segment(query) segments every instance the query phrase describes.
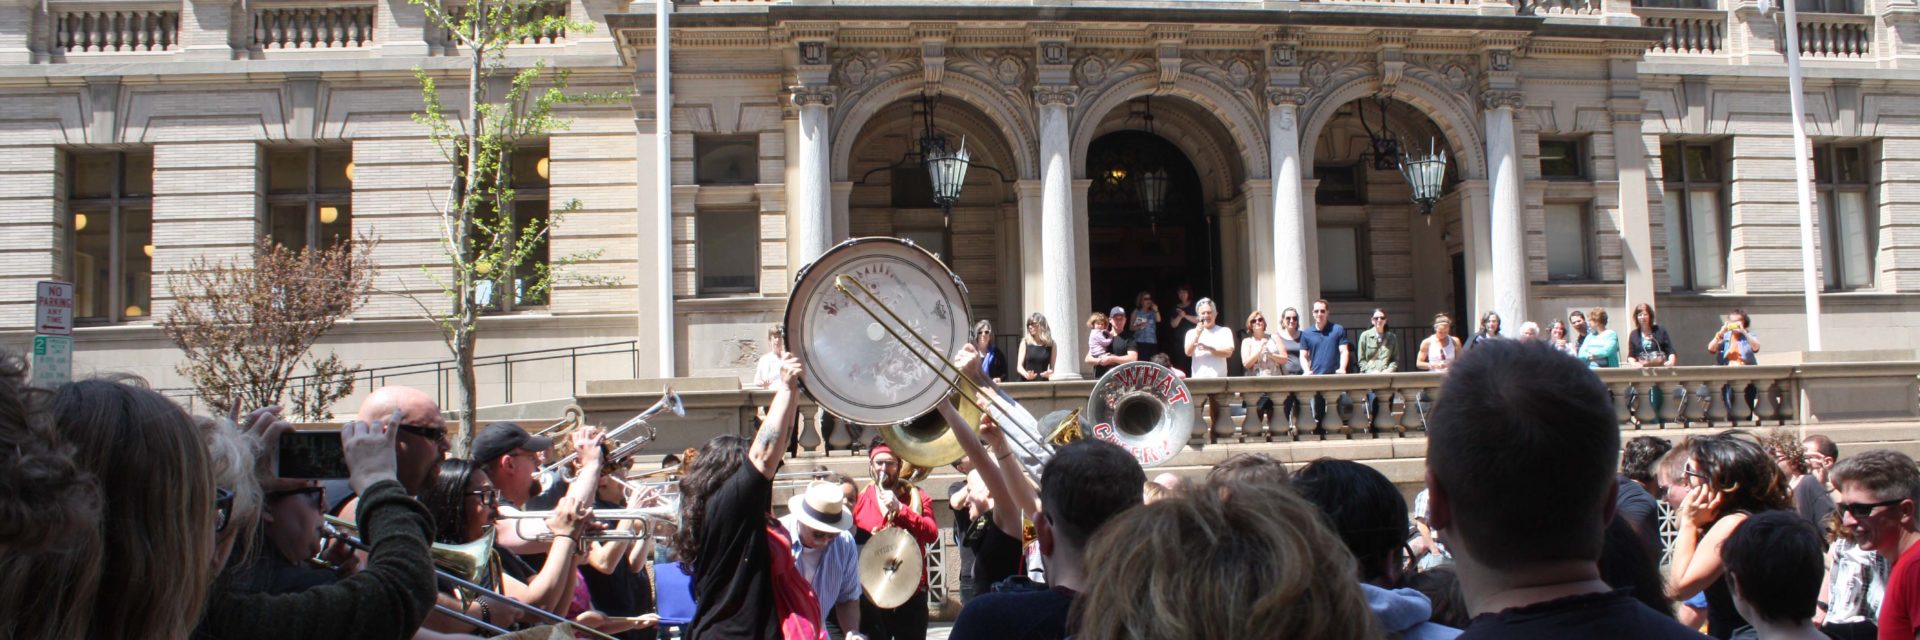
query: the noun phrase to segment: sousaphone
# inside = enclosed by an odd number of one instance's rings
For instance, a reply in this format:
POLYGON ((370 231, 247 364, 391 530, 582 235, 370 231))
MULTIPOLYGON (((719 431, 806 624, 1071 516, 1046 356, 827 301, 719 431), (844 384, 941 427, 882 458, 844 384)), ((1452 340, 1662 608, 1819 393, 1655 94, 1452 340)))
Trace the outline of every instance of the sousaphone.
POLYGON ((1188 441, 1195 418, 1195 406, 1184 382, 1169 368, 1150 362, 1133 362, 1113 368, 1097 382, 1089 399, 1084 421, 1088 436, 1118 445, 1136 458, 1143 467, 1151 468, 1172 459, 1188 441))

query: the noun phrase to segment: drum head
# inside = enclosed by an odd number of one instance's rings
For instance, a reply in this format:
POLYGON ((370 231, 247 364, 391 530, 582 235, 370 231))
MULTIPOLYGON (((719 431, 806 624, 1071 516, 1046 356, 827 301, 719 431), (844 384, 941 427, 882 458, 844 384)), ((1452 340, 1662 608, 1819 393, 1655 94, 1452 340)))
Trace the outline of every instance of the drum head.
POLYGON ((825 410, 842 419, 863 424, 884 424, 906 420, 927 412, 951 392, 945 382, 916 353, 937 361, 948 361, 970 334, 965 285, 932 255, 910 243, 892 238, 859 238, 837 245, 799 273, 785 313, 787 348, 805 365, 805 389, 825 410), (861 295, 878 319, 833 286, 839 275, 848 275, 866 286, 899 320, 861 295), (910 330, 925 338, 932 351, 904 331, 910 330), (901 332, 904 343, 885 328, 901 332))

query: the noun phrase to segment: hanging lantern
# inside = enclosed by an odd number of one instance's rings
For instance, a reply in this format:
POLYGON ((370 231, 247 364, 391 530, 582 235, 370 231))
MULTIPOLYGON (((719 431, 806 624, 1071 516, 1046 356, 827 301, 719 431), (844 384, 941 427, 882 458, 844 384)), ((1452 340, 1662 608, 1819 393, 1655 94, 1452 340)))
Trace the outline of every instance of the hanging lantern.
POLYGON ((958 150, 948 151, 945 147, 944 141, 931 138, 922 142, 926 147, 925 163, 929 172, 935 203, 945 211, 950 212, 953 205, 958 201, 961 194, 968 169, 971 163, 971 154, 965 147, 964 137, 958 150))
POLYGON ((1156 168, 1137 177, 1136 184, 1139 198, 1144 207, 1149 214, 1157 214, 1161 212, 1164 206, 1170 179, 1164 168, 1156 168))
POLYGON ((1430 215, 1440 198, 1446 171, 1446 153, 1441 150, 1433 150, 1424 155, 1410 154, 1402 158, 1399 167, 1400 172, 1411 188, 1413 202, 1420 206, 1422 215, 1430 215))

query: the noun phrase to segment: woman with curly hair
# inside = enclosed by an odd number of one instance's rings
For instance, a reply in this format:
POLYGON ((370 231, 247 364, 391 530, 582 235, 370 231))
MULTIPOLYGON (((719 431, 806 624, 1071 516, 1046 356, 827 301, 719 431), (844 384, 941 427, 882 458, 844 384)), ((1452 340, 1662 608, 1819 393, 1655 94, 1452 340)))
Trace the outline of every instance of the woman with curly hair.
POLYGON ((1682 479, 1689 488, 1678 512, 1679 532, 1674 542, 1668 578, 1668 596, 1679 601, 1705 591, 1708 603, 1708 634, 1722 640, 1730 638, 1735 630, 1748 624, 1735 608, 1720 551, 1729 536, 1753 514, 1770 510, 1785 510, 1791 508, 1786 478, 1760 444, 1745 432, 1731 431, 1718 434, 1691 438, 1682 479))
POLYGON ((45 410, 49 393, 26 385, 27 363, 17 355, 0 350, 0 486, 8 489, 0 492, 0 617, 8 628, 0 631, 0 637, 22 640, 51 640, 86 637, 102 572, 101 494, 93 475, 75 463, 73 447, 62 439, 45 410))

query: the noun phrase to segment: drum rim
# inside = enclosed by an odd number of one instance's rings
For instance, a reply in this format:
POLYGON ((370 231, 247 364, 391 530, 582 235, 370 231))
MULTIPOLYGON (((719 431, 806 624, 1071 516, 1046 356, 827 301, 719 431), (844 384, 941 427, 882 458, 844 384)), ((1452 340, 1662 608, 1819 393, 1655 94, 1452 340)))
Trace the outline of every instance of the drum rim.
MULTIPOLYGON (((810 365, 811 354, 804 340, 796 340, 796 328, 804 327, 802 303, 819 295, 820 291, 830 286, 824 278, 815 276, 816 269, 863 244, 901 249, 901 254, 890 256, 926 274, 936 287, 953 287, 948 292, 958 297, 948 303, 955 308, 954 316, 958 319, 954 348, 969 335, 971 308, 965 283, 950 268, 931 253, 908 240, 890 237, 863 237, 849 239, 832 247, 797 272, 782 317, 787 334, 783 336, 789 352, 810 365), (803 292, 801 286, 816 280, 821 283, 803 292)), ((930 392, 944 385, 936 376, 931 384, 893 405, 876 406, 863 404, 831 385, 808 384, 807 389, 814 401, 837 418, 860 424, 886 424, 912 418, 933 409, 947 394, 930 392), (889 416, 874 415, 875 410, 890 411, 889 416), (900 406, 915 409, 911 415, 906 415, 900 406)), ((844 265, 868 254, 856 253, 833 264, 844 265)), ((952 357, 950 351, 942 357, 952 357)))

